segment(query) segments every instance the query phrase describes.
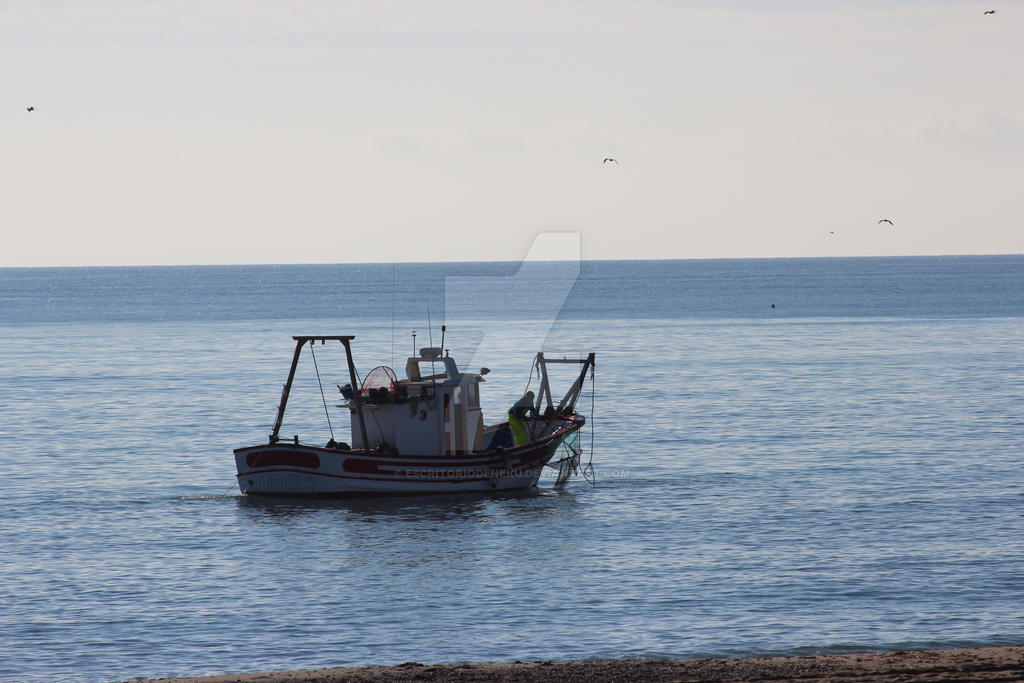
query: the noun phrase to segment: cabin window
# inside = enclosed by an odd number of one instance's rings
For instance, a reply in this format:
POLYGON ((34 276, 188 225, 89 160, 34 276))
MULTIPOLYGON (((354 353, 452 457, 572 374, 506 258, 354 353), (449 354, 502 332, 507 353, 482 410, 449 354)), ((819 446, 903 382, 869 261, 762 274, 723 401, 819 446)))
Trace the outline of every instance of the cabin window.
POLYGON ((465 386, 466 404, 468 409, 479 409, 480 405, 479 400, 479 385, 475 383, 465 386))

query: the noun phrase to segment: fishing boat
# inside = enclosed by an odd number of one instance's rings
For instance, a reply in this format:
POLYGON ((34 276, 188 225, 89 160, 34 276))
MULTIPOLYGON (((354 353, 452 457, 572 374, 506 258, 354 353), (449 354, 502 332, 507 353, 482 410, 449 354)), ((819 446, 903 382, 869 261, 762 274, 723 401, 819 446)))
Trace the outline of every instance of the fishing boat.
POLYGON ((587 421, 575 408, 588 374, 592 380, 596 359, 593 352, 582 358, 549 358, 537 352, 529 383, 537 376, 538 392, 527 392, 515 411, 510 410, 506 420, 488 425, 484 421, 480 404, 480 388, 489 369, 463 373, 453 358, 438 347, 425 347, 407 359, 403 380, 388 366, 375 367, 360 383, 353 359, 352 336, 295 336, 295 349, 271 434, 266 443, 234 449, 238 485, 242 494, 280 496, 331 496, 508 491, 535 487, 545 467, 557 467, 556 488, 580 471, 580 431, 587 421), (325 445, 315 445, 299 438, 281 439, 280 434, 297 367, 307 345, 315 367, 330 434, 325 445), (340 401, 335 407, 349 410, 352 444, 336 441, 313 346, 340 341, 347 362, 347 385, 338 387, 340 401), (556 405, 552 397, 549 372, 551 364, 572 364, 580 367, 564 396, 556 405))

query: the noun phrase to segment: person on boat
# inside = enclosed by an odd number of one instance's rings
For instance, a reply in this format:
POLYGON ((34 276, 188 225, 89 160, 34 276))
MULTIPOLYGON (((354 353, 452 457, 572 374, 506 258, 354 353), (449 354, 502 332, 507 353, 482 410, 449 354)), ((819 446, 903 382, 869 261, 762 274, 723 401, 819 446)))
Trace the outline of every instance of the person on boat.
POLYGON ((524 420, 530 416, 536 418, 538 415, 534 403, 535 397, 533 391, 528 391, 525 395, 516 402, 508 411, 508 420, 513 436, 513 442, 514 446, 519 446, 527 443, 530 439, 524 420))

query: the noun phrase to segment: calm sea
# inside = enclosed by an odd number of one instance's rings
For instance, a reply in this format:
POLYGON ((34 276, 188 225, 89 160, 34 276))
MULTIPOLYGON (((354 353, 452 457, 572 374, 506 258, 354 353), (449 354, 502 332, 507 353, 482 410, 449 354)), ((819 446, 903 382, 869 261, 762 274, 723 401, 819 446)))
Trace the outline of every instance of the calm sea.
MULTIPOLYGON (((1024 633, 1024 256, 675 261, 508 264, 438 264, 28 269, 0 269, 0 681, 96 681, 344 665, 821 653, 1022 643, 1024 633), (596 475, 554 492, 549 476, 532 495, 332 500, 247 500, 235 488, 232 448, 262 442, 270 431, 296 334, 353 334, 360 373, 382 364, 400 367, 414 346, 439 345, 444 323, 444 345, 465 368, 491 367, 483 398, 485 417, 496 421, 527 385, 533 353, 597 353, 597 375, 579 403, 594 429, 582 438, 596 475)), ((334 411, 327 426, 315 370, 328 390, 346 379, 334 347, 317 348, 318 367, 302 364, 283 433, 314 442, 347 435, 348 419, 334 411)))

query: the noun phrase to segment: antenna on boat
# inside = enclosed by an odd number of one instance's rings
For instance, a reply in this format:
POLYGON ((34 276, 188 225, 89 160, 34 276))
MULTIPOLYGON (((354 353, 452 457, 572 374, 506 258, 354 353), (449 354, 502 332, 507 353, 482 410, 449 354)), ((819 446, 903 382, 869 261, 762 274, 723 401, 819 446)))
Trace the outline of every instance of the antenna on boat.
MULTIPOLYGON (((428 333, 429 337, 430 347, 433 348, 432 335, 432 326, 429 308, 429 305, 426 309, 428 320, 428 333)), ((436 374, 435 366, 433 362, 431 364, 431 374, 434 375, 436 374)))
POLYGON ((444 346, 444 341, 446 329, 446 325, 442 323, 441 328, 442 335, 441 340, 441 347, 443 350, 444 346))
POLYGON ((397 305, 396 302, 397 293, 396 286, 396 262, 392 261, 392 318, 391 341, 391 365, 394 366, 395 342, 396 310, 397 305))
POLYGON ((415 356, 417 355, 416 350, 416 339, 417 333, 414 329, 412 332, 412 344, 413 348, 412 355, 415 356))

